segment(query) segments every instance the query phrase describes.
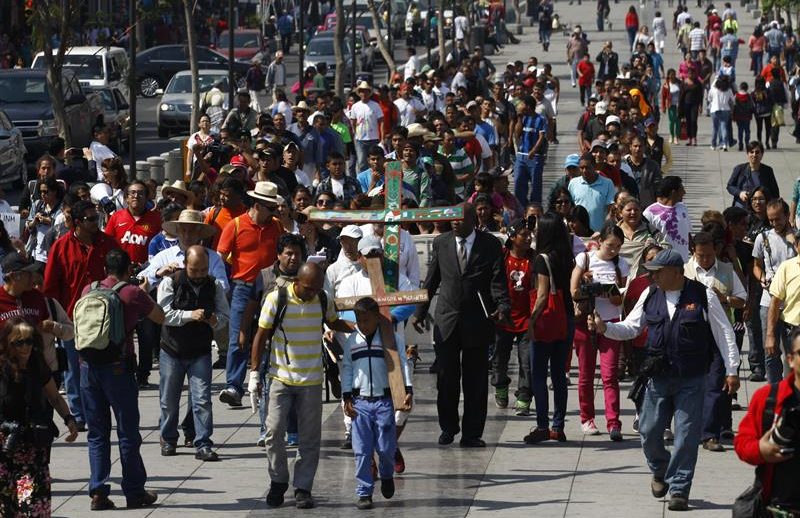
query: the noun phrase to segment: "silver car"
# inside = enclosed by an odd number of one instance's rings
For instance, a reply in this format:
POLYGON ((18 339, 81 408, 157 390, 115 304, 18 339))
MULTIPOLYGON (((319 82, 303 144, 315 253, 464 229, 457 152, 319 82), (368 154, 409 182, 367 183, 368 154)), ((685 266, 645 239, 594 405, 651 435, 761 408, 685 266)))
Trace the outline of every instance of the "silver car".
POLYGON ((24 158, 26 150, 21 131, 14 126, 10 119, 4 111, 0 110, 0 183, 8 183, 12 182, 21 186, 26 178, 27 172, 24 158))
MULTIPOLYGON (((159 138, 168 138, 171 132, 184 133, 189 132, 192 109, 192 94, 191 71, 185 70, 175 74, 168 84, 157 107, 157 126, 159 138)), ((215 84, 220 83, 220 90, 228 92, 228 72, 224 70, 199 70, 199 85, 201 94, 211 89, 215 84)))
MULTIPOLYGON (((327 31, 311 39, 305 50, 303 66, 304 70, 315 66, 320 63, 327 63, 326 77, 332 80, 335 76, 336 72, 336 66, 335 55, 333 45, 334 38, 331 31, 327 31)), ((349 81, 349 76, 353 62, 351 50, 351 40, 345 38, 342 49, 345 68, 345 82, 349 81)))

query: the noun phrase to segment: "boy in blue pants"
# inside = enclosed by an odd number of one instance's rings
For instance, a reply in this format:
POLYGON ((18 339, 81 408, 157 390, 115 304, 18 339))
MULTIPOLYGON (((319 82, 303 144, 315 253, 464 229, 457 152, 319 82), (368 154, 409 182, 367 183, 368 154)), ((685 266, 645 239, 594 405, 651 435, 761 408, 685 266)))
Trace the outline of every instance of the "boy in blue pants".
MULTIPOLYGON (((356 331, 349 335, 344 345, 341 378, 345 414, 352 418, 352 443, 356 465, 356 491, 358 509, 369 509, 373 507, 372 498, 374 483, 372 472, 373 453, 378 453, 378 471, 381 482, 381 494, 388 499, 394 495, 395 488, 393 480, 395 453, 397 447, 395 414, 389 387, 388 374, 384 358, 380 326, 381 318, 379 304, 369 296, 356 301, 354 309, 357 325, 356 331)), ((405 410, 410 410, 412 403, 411 373, 404 354, 398 354, 406 389, 405 410)), ((395 344, 404 343, 399 333, 395 332, 395 344)))

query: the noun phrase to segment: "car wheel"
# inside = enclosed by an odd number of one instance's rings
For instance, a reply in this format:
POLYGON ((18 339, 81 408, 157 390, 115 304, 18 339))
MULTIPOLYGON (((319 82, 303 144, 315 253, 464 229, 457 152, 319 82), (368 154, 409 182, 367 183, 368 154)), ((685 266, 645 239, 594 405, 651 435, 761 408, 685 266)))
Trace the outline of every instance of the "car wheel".
POLYGON ((157 91, 160 87, 158 80, 152 76, 146 76, 140 80, 140 92, 143 97, 151 98, 155 96, 157 91))
POLYGON ((168 138, 169 136, 169 129, 161 126, 158 126, 157 132, 159 138, 168 138))

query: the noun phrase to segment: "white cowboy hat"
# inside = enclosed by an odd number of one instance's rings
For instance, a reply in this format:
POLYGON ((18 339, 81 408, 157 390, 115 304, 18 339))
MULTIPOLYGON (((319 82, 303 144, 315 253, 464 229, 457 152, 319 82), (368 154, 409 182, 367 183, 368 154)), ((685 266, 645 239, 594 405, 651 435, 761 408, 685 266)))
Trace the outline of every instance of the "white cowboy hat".
POLYGON ((372 88, 367 81, 361 81, 357 86, 356 90, 358 91, 363 90, 367 90, 372 91, 372 88))
POLYGON ((203 212, 190 209, 186 209, 180 212, 178 220, 166 222, 161 226, 167 232, 173 235, 177 235, 180 226, 191 226, 200 232, 200 238, 203 239, 213 236, 217 231, 216 227, 204 223, 203 212))
POLYGON ((277 205, 278 203, 278 186, 272 182, 264 181, 256 182, 255 189, 247 191, 248 196, 256 200, 277 205))
POLYGON ((407 128, 408 131, 407 138, 423 137, 427 131, 425 127, 421 124, 417 123, 410 123, 407 128))
POLYGON ((188 190, 186 185, 184 181, 180 180, 176 180, 169 186, 163 188, 161 192, 163 197, 166 197, 169 193, 182 195, 187 197, 187 203, 194 198, 194 193, 188 190))
POLYGON ((302 110, 308 112, 312 111, 305 100, 301 100, 298 104, 292 107, 292 111, 297 111, 302 110))

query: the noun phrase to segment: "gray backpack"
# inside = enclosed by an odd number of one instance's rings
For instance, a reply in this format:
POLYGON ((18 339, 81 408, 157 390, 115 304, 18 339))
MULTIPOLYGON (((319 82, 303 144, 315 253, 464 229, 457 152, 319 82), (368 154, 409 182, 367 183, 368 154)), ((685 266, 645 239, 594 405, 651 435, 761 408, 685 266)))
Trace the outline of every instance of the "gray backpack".
POLYGON ((122 355, 125 338, 124 306, 119 295, 120 291, 128 283, 119 282, 111 288, 102 287, 99 282, 93 282, 90 286, 90 290, 78 300, 74 308, 73 315, 75 334, 75 348, 86 361, 97 363, 109 363, 119 360, 122 355))

